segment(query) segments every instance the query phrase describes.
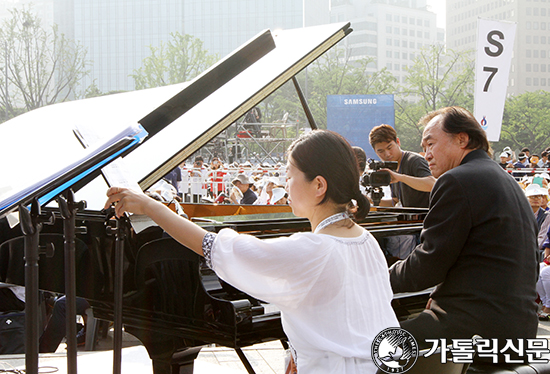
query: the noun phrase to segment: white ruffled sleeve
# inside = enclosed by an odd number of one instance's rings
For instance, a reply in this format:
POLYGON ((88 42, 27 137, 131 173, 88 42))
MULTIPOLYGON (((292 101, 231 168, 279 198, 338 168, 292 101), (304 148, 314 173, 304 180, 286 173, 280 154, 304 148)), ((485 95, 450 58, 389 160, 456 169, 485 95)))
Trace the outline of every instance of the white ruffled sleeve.
POLYGON ((225 281, 256 298, 275 304, 282 305, 296 306, 308 293, 322 272, 329 258, 330 249, 319 236, 311 233, 298 233, 289 237, 261 240, 250 235, 240 234, 230 229, 223 229, 216 235, 207 235, 203 241, 203 248, 208 247, 211 241, 211 250, 205 249, 205 256, 218 276, 225 281))

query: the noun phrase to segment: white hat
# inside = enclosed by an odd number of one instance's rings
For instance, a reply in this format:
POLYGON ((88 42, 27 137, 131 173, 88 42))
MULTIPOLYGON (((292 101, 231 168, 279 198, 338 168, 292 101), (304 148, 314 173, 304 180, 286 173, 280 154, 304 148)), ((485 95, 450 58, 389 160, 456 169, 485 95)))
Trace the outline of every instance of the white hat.
POLYGON ((249 179, 247 175, 243 174, 239 174, 233 179, 231 183, 233 184, 237 181, 241 182, 243 184, 253 184, 254 182, 249 179))
POLYGON ((273 204, 277 203, 280 199, 284 197, 286 192, 284 188, 278 187, 276 188, 274 188, 272 192, 272 197, 270 201, 271 204, 273 204))
POLYGON ((550 176, 547 172, 543 172, 539 174, 537 174, 537 175, 547 180, 550 180, 550 176))
POLYGON ((272 177, 268 177, 265 182, 266 184, 266 185, 270 183, 274 183, 272 184, 277 185, 279 184, 279 179, 275 177, 271 176, 272 177))
POLYGON ((548 191, 537 184, 531 184, 525 188, 525 194, 527 197, 531 196, 544 195, 548 196, 548 191))
POLYGON ((502 152, 499 157, 508 157, 509 156, 507 152, 502 152))

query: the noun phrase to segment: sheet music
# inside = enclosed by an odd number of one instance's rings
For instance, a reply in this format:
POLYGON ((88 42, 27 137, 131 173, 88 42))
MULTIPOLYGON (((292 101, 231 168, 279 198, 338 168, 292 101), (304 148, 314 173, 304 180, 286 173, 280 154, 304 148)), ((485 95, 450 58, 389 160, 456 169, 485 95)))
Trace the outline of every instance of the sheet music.
MULTIPOLYGON (((125 163, 123 158, 120 157, 101 169, 102 174, 107 182, 108 186, 124 187, 138 192, 142 191, 138 183, 130 177, 126 171, 125 163)), ((75 135, 79 140, 83 147, 88 147, 92 144, 103 141, 101 134, 88 127, 83 127, 77 125, 73 131, 75 135)), ((129 216, 130 222, 135 232, 138 233, 149 227, 157 225, 152 219, 144 215, 136 215, 134 214, 129 216)), ((135 131, 141 126, 137 124, 131 127, 135 131)), ((126 133, 127 129, 126 129, 121 133, 126 133)))
MULTIPOLYGON (((125 187, 137 191, 141 191, 141 189, 136 181, 129 178, 123 159, 119 157, 108 165, 101 169, 106 181, 109 186, 125 187)), ((76 125, 73 132, 85 148, 100 142, 108 143, 112 141, 103 136, 89 127, 76 125)), ((128 127, 111 139, 117 139, 124 135, 135 134, 141 131, 139 123, 128 127)))
POLYGON ((86 148, 93 147, 102 144, 104 148, 108 147, 124 137, 134 137, 145 131, 137 122, 126 127, 118 133, 110 137, 104 135, 98 132, 93 128, 89 126, 75 125, 74 133, 85 149, 86 148))

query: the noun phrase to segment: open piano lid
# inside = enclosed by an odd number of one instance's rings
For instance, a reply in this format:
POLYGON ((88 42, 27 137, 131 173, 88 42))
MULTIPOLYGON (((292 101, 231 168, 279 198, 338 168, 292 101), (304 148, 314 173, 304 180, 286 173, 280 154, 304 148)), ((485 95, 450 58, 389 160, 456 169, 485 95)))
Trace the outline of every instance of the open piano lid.
MULTIPOLYGON (((89 127, 107 137, 139 122, 152 134, 141 144, 124 157, 125 172, 130 180, 139 181, 140 187, 146 189, 186 159, 243 115, 351 32, 350 23, 339 23, 306 28, 273 32, 274 48, 231 79, 224 83, 199 102, 186 107, 185 100, 190 100, 186 91, 192 84, 185 83, 162 87, 52 105, 29 112, 0 125, 0 139, 3 139, 0 190, 0 201, 18 184, 32 183, 75 158, 79 157, 85 151, 73 133, 75 127, 89 127), (180 100, 180 106, 173 103, 180 100)), ((100 210, 104 204, 107 185, 103 178, 97 177, 76 193, 76 200, 86 200, 90 209, 100 210)), ((212 69, 211 79, 219 79, 215 73, 219 67, 217 63, 212 69)))

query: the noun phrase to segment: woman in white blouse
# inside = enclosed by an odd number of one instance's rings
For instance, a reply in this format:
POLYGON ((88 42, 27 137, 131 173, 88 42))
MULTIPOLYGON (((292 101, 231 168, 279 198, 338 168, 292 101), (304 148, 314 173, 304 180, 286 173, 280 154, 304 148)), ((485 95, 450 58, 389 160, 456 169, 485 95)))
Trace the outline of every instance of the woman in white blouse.
POLYGON ((391 305, 392 294, 386 262, 378 244, 372 235, 353 222, 351 215, 358 221, 367 215, 370 207, 368 201, 359 190, 359 172, 354 152, 344 138, 330 131, 316 130, 299 137, 289 148, 287 179, 288 200, 295 216, 309 218, 313 232, 295 234, 289 237, 263 240, 228 229, 221 230, 216 236, 176 214, 160 203, 142 194, 116 187, 109 189, 106 207, 116 202, 115 212, 118 216, 128 212, 148 215, 171 236, 206 259, 219 277, 256 298, 272 303, 281 310, 283 327, 291 346, 293 364, 299 374, 316 373, 360 374, 376 372, 376 367, 371 358, 371 344, 376 335, 386 328, 399 326, 391 305), (351 214, 352 200, 357 202, 351 214))

